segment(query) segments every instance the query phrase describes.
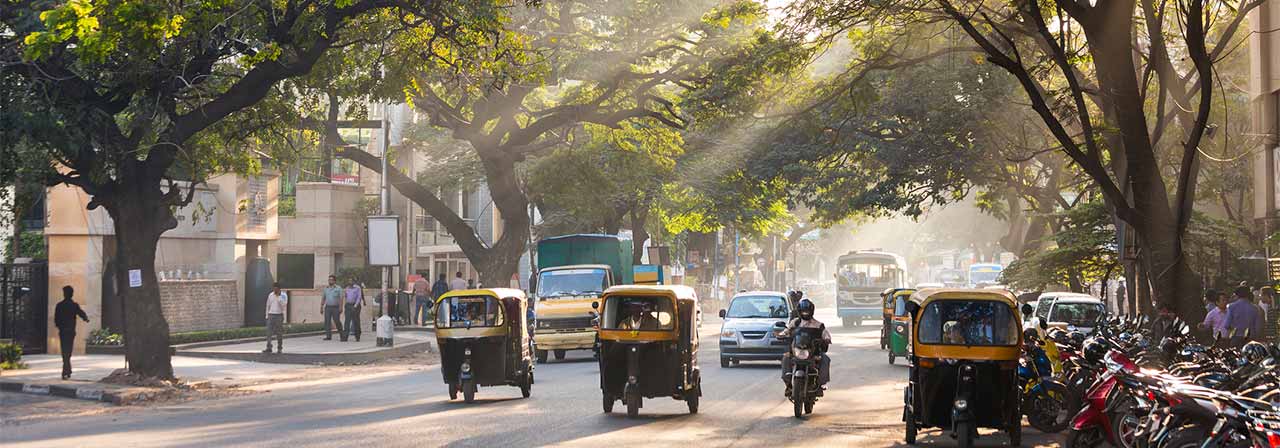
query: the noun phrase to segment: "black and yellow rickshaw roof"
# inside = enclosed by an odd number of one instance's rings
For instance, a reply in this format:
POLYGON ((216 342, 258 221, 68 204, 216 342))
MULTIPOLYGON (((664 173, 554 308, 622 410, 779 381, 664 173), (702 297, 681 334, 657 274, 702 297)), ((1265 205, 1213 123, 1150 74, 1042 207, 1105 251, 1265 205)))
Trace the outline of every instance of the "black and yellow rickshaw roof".
POLYGON ((527 300, 524 291, 518 289, 506 288, 485 288, 483 289, 467 289, 450 291, 436 298, 436 303, 445 298, 458 297, 490 296, 497 298, 513 298, 523 302, 527 300))
POLYGON ((678 300, 688 300, 697 301, 697 295, 693 288, 681 285, 621 285, 608 288, 604 293, 604 296, 615 295, 659 295, 670 296, 678 300))
POLYGON ((1016 297, 1006 290, 974 289, 965 288, 929 288, 916 291, 911 294, 910 301, 915 303, 922 308, 929 303, 936 300, 956 299, 1001 301, 1009 305, 1014 312, 1018 312, 1016 297))

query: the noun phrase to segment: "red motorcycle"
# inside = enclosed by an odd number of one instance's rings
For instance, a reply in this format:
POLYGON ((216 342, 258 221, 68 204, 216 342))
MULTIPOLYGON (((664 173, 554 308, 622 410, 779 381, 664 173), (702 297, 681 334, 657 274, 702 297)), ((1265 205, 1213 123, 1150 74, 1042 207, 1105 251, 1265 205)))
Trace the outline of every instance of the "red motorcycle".
POLYGON ((1123 447, 1132 445, 1121 442, 1127 437, 1131 437, 1141 426, 1139 414, 1132 409, 1122 409, 1126 406, 1134 407, 1135 403, 1131 398, 1117 396, 1125 393, 1120 386, 1116 374, 1120 372, 1137 373, 1139 366, 1118 350, 1110 350, 1105 357, 1107 371, 1088 390, 1084 407, 1072 420, 1065 448, 1095 447, 1104 442, 1123 447))

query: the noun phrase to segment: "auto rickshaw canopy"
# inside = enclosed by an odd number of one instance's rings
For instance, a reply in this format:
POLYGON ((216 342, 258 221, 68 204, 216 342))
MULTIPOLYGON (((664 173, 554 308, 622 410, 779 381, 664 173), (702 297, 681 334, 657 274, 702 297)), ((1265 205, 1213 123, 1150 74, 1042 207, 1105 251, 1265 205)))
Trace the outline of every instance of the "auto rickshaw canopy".
MULTIPOLYGON (((497 336, 507 335, 512 326, 508 324, 511 319, 523 320, 527 311, 527 297, 522 290, 507 288, 453 290, 435 299, 436 321, 436 339, 497 336), (472 322, 471 326, 450 325, 441 325, 447 321, 454 321, 455 313, 464 312, 463 308, 454 303, 457 298, 493 298, 496 306, 490 307, 486 303, 480 307, 468 307, 466 312, 474 312, 479 316, 467 320, 472 322), (449 307, 441 307, 448 301, 449 307)), ((527 341, 530 336, 525 325, 519 325, 517 329, 521 340, 527 341)))
POLYGON ((628 340, 641 341, 675 340, 683 321, 682 310, 698 310, 696 291, 689 287, 680 285, 621 285, 608 288, 604 293, 597 311, 601 312, 599 337, 604 340, 624 341, 628 340), (614 302, 623 299, 653 299, 658 302, 649 302, 654 308, 646 312, 648 317, 655 320, 642 320, 641 326, 630 328, 621 324, 619 315, 626 311, 614 302), (682 307, 682 303, 689 305, 682 307))
POLYGON ((1019 357, 1021 341, 1021 319, 1016 298, 1007 290, 943 288, 918 290, 911 295, 908 306, 912 320, 911 327, 913 352, 917 357, 926 358, 1000 361, 1016 361, 1019 357))

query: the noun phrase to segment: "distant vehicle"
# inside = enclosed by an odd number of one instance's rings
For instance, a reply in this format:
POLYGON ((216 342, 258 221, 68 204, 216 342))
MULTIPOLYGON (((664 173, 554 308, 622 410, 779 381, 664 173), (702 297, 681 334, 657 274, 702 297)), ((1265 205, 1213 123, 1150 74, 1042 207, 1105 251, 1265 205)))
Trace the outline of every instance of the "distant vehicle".
POLYGON ((534 337, 535 357, 540 364, 547 361, 549 351, 558 360, 566 358, 566 350, 595 348, 597 331, 593 324, 595 312, 590 305, 600 300, 604 291, 611 286, 633 283, 633 269, 631 253, 631 242, 614 235, 579 234, 546 238, 538 241, 538 273, 534 287, 536 301, 535 312, 536 329, 534 337))
POLYGON ((1003 269, 1003 265, 988 263, 976 263, 969 266, 969 273, 968 280, 970 287, 977 288, 982 288, 997 284, 1003 269))
POLYGON ((1064 292, 1046 292, 1041 295, 1033 307, 1033 314, 1038 321, 1033 323, 1037 326, 1039 321, 1044 321, 1048 326, 1062 328, 1070 331, 1077 330, 1090 335, 1098 321, 1106 313, 1106 306, 1104 302, 1087 294, 1064 292))
POLYGON ((945 287, 960 288, 968 286, 964 271, 957 269, 942 269, 937 274, 936 282, 941 282, 945 287))
POLYGON ((721 367, 735 365, 744 360, 780 360, 789 348, 786 340, 777 337, 773 327, 778 323, 785 325, 790 318, 791 306, 785 294, 779 292, 757 291, 741 293, 734 296, 726 310, 721 310, 720 315, 724 320, 719 341, 721 367))
POLYGON ((924 289, 939 288, 943 288, 947 286, 943 283, 937 282, 924 282, 926 283, 921 283, 917 285, 915 289, 920 290, 924 289))
POLYGON ((853 251, 837 258, 835 278, 837 282, 836 295, 837 314, 842 320, 844 326, 848 328, 860 326, 863 320, 871 320, 882 322, 883 313, 882 308, 881 293, 887 289, 906 288, 906 261, 897 254, 879 251, 853 251))

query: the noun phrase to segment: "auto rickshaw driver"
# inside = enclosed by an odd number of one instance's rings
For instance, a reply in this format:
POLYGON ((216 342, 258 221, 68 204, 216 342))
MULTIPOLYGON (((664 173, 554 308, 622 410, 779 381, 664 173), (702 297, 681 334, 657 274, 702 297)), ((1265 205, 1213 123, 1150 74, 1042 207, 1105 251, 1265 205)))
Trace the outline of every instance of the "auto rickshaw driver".
POLYGON ((632 301, 627 303, 626 309, 628 317, 619 323, 619 329, 628 330, 640 330, 651 331, 659 329, 659 322, 652 314, 652 304, 647 301, 643 302, 632 301))
MULTIPOLYGON (((778 333, 779 337, 789 337, 796 328, 816 328, 821 329, 823 342, 828 348, 832 340, 830 332, 826 329, 825 324, 815 318, 814 313, 816 308, 813 302, 803 296, 802 291, 791 291, 791 298, 797 302, 796 310, 798 317, 792 319, 784 329, 778 333)), ((819 361, 819 383, 822 387, 817 395, 821 397, 830 378, 830 359, 824 348, 819 361)), ((792 371, 791 354, 789 350, 782 359, 782 375, 786 388, 784 394, 789 397, 791 393, 791 384, 786 375, 792 371)))

